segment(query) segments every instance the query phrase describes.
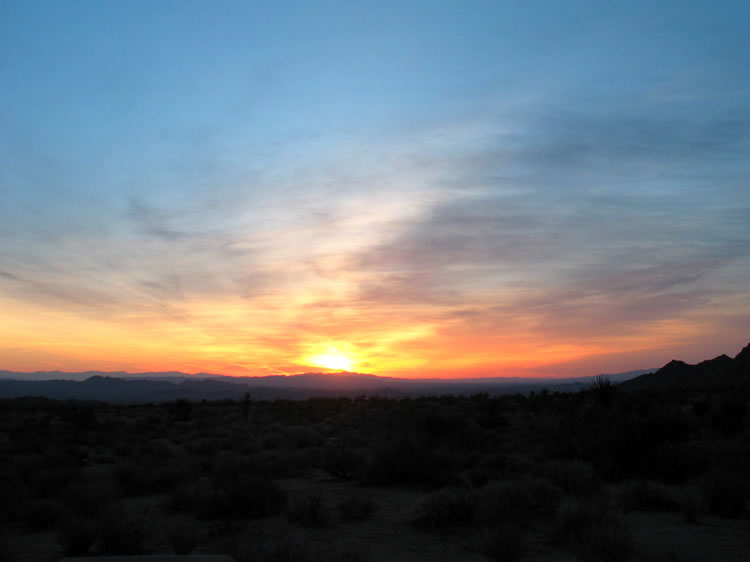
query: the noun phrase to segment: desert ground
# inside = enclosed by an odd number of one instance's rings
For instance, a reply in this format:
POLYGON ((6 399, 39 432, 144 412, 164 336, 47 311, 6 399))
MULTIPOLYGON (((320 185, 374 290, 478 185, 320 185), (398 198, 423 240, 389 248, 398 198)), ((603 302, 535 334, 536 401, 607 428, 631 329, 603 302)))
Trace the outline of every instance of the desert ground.
POLYGON ((121 405, 28 398, 0 401, 0 501, 3 505, 0 561, 53 562, 63 557, 104 554, 191 553, 228 554, 240 562, 261 561, 608 561, 750 561, 750 521, 747 508, 750 455, 747 397, 740 392, 626 392, 604 381, 585 391, 492 397, 486 394, 402 399, 358 398, 258 401, 254 399, 121 405))

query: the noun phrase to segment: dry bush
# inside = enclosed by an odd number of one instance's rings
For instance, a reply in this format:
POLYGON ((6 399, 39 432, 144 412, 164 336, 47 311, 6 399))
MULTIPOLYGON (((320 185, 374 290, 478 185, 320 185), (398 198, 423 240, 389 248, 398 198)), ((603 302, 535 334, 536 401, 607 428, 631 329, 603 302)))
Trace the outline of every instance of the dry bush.
POLYGON ((604 524, 594 524, 586 530, 574 545, 574 550, 580 562, 626 562, 632 558, 634 551, 634 543, 629 529, 621 521, 604 524))
POLYGON ((175 554, 180 555, 187 555, 193 552, 199 541, 197 526, 191 522, 182 522, 169 526, 166 533, 169 544, 175 554))
POLYGON ((589 497, 597 493, 601 488, 601 481, 590 464, 581 461, 573 460, 558 460, 547 463, 544 467, 544 474, 549 481, 560 488, 568 494, 579 497, 589 497))
POLYGON ((321 527, 330 523, 330 516, 326 505, 321 496, 317 494, 296 494, 290 498, 286 512, 289 521, 307 527, 321 527))
POLYGON ((485 529, 482 551, 494 562, 520 562, 525 556, 527 551, 526 536, 524 529, 521 526, 510 524, 498 525, 485 529))
POLYGON ((41 531, 50 529, 56 524, 59 518, 61 510, 60 504, 54 500, 44 499, 39 500, 32 500, 21 506, 19 515, 21 520, 31 529, 35 531, 41 531))
POLYGON ((145 553, 146 523, 144 518, 131 515, 121 510, 113 510, 102 522, 100 534, 100 548, 102 554, 111 555, 133 555, 145 553))
POLYGON ((748 486, 740 473, 720 470, 715 470, 702 481, 702 488, 704 503, 710 512, 728 518, 739 518, 745 514, 748 497, 748 486))
POLYGON ((418 508, 414 523, 419 528, 434 531, 445 531, 453 527, 473 525, 477 502, 476 493, 461 489, 445 489, 437 492, 428 497, 418 508))
POLYGON ((351 496, 339 502, 338 507, 341 521, 360 521, 365 520, 371 517, 375 510, 375 505, 372 499, 368 497, 358 496, 351 496))
POLYGON ((66 555, 73 556, 86 556, 99 535, 99 525, 94 520, 74 515, 65 518, 62 523, 57 534, 57 542, 63 549, 66 555))
POLYGON ((620 495, 620 502, 625 510, 631 511, 676 512, 681 510, 681 495, 679 491, 662 484, 656 482, 639 480, 631 483, 624 489, 620 495))

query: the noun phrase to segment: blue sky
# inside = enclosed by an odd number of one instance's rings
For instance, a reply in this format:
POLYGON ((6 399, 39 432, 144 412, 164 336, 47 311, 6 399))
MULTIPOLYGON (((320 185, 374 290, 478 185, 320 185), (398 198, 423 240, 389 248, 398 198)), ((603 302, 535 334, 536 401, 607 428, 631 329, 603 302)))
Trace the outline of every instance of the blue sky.
POLYGON ((310 356, 345 354, 356 369, 387 374, 472 376, 570 374, 655 366, 680 353, 688 359, 738 351, 750 334, 750 100, 750 5, 744 2, 278 2, 5 2, 0 7, 0 271, 0 353, 14 369, 83 368, 218 370, 235 373, 295 372, 315 365, 310 356))

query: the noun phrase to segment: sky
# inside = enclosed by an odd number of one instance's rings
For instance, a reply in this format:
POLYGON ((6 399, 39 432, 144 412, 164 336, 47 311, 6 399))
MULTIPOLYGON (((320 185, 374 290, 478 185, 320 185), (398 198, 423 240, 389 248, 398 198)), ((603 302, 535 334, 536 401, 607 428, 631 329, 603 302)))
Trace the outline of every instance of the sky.
POLYGON ((0 14, 0 369, 170 371, 256 375, 345 370, 404 377, 582 376, 661 366, 673 358, 694 362, 724 353, 735 355, 750 339, 750 5, 745 1, 382 1, 372 2, 21 1, 3 0, 0 14))

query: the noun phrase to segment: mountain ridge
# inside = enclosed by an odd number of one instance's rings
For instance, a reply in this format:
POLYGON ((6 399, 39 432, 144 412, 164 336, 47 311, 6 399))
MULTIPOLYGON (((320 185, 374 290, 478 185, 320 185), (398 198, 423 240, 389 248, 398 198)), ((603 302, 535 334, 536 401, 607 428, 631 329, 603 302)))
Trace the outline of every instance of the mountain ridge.
POLYGON ((655 372, 639 376, 624 382, 619 386, 625 390, 669 390, 677 388, 695 390, 710 390, 716 388, 732 388, 750 386, 750 343, 733 358, 725 354, 694 364, 690 364, 680 360, 673 359, 655 372))
MULTIPOLYGON (((67 400, 75 399, 114 402, 161 402, 183 398, 192 400, 211 399, 239 399, 248 393, 257 399, 301 399, 313 397, 360 396, 411 396, 445 394, 474 394, 484 392, 491 394, 526 393, 544 388, 563 391, 576 391, 589 387, 595 376, 559 379, 534 379, 493 377, 473 379, 408 379, 359 373, 304 373, 296 375, 273 375, 254 377, 234 377, 219 375, 189 375, 175 371, 160 373, 130 373, 125 377, 111 375, 120 373, 88 371, 82 373, 40 372, 29 374, 0 371, 0 398, 11 398, 25 396, 38 396, 67 400), (70 379, 47 378, 66 374, 70 379), (28 375, 37 375, 35 380, 28 375)), ((609 375, 615 383, 620 378, 630 378, 643 371, 631 372, 609 375)))

